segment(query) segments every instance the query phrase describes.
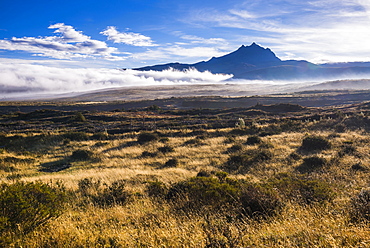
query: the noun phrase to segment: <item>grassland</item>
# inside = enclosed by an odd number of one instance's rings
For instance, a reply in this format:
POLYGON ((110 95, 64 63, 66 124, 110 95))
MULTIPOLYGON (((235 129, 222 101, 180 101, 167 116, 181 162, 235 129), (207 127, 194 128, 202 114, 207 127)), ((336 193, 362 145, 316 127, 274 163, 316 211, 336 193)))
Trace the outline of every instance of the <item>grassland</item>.
POLYGON ((68 108, 48 109, 43 106, 26 111, 3 108, 0 118, 0 175, 5 186, 20 182, 41 182, 54 187, 62 187, 68 196, 61 214, 25 233, 10 228, 3 232, 1 244, 5 247, 370 247, 369 215, 370 211, 369 183, 370 163, 370 109, 367 103, 339 107, 309 108, 291 104, 257 105, 247 108, 191 109, 161 109, 156 106, 127 110, 122 109, 77 111, 68 108))

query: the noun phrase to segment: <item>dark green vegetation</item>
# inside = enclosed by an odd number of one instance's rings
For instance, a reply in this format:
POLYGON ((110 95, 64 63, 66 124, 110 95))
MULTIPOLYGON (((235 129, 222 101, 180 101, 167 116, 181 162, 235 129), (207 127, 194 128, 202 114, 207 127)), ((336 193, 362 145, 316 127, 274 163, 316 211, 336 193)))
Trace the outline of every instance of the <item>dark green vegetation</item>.
POLYGON ((4 184, 0 185, 0 247, 6 247, 15 240, 33 231, 38 227, 46 223, 49 219, 57 217, 63 213, 63 209, 67 199, 67 195, 66 190, 59 186, 56 188, 40 182, 32 183, 17 182, 13 184, 4 184))

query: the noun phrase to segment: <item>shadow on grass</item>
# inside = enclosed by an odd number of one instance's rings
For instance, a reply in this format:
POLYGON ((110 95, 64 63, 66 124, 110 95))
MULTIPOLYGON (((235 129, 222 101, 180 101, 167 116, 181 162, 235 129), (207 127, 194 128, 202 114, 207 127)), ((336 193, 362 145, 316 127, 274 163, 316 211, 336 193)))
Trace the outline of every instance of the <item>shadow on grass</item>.
POLYGON ((70 161, 68 158, 64 158, 64 159, 59 160, 46 163, 41 164, 40 167, 39 171, 44 172, 57 172, 62 171, 71 167, 70 161))

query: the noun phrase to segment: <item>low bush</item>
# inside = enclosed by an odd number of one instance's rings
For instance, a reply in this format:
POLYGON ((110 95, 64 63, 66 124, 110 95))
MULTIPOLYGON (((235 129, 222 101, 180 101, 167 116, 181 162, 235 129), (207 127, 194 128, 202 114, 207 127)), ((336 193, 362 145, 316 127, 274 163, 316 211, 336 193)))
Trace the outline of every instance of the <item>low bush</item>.
POLYGON ((321 157, 314 155, 316 156, 313 156, 307 157, 303 159, 303 163, 299 166, 297 168, 298 171, 303 172, 309 172, 323 167, 328 164, 327 160, 325 158, 321 157))
POLYGON ((341 157, 345 156, 346 155, 355 155, 357 154, 357 150, 356 147, 351 144, 344 144, 341 148, 339 152, 338 151, 338 156, 341 157))
POLYGON ((248 169, 251 165, 251 160, 252 162, 251 156, 247 154, 239 154, 237 155, 231 155, 228 159, 224 167, 224 169, 230 172, 234 172, 237 171, 242 168, 248 169))
POLYGON ((84 178, 78 182, 78 191, 84 196, 88 196, 93 194, 99 191, 101 186, 102 185, 100 180, 96 180, 96 181, 91 178, 84 178))
POLYGON ((85 122, 87 121, 85 116, 80 112, 77 112, 71 119, 71 121, 76 122, 85 122))
POLYGON ((1 184, 0 186, 0 246, 7 247, 6 243, 11 241, 10 239, 18 236, 24 235, 33 231, 39 226, 47 222, 49 219, 57 217, 62 214, 67 197, 65 190, 60 186, 56 188, 40 182, 33 182, 27 183, 19 181, 13 184, 1 184))
POLYGON ((233 153, 241 151, 243 148, 244 147, 240 144, 235 144, 233 145, 229 148, 227 149, 227 153, 233 153))
POLYGON ((179 163, 178 159, 174 158, 170 159, 161 167, 164 168, 176 167, 180 164, 179 163))
POLYGON ((273 188, 267 187, 264 185, 253 184, 249 184, 244 186, 241 193, 240 200, 242 208, 243 213, 248 216, 254 218, 265 218, 276 214, 281 211, 284 205, 280 198, 278 194, 273 188))
POLYGON ((275 179, 270 179, 270 183, 272 187, 277 189, 283 195, 285 199, 289 201, 293 200, 299 203, 306 204, 331 202, 335 197, 335 193, 330 185, 324 181, 313 179, 306 179, 300 176, 289 174, 279 174, 275 179))
POLYGON ((178 182, 170 187, 166 196, 166 199, 171 202, 174 207, 182 211, 189 212, 197 211, 202 212, 206 211, 209 214, 227 213, 229 214, 233 213, 241 216, 245 215, 252 218, 261 217, 267 217, 278 213, 282 208, 283 204, 276 193, 270 188, 240 180, 236 180, 225 177, 223 179, 212 177, 194 177, 184 181, 178 182))
POLYGON ((129 193, 125 190, 125 181, 123 180, 116 180, 118 181, 114 181, 111 185, 105 185, 105 187, 103 191, 101 191, 95 199, 95 201, 98 205, 103 206, 107 206, 120 205, 126 203, 129 197, 129 193))
POLYGON ((229 206, 236 205, 236 200, 240 193, 240 188, 236 185, 230 181, 221 183, 217 178, 211 177, 194 177, 184 181, 178 182, 170 187, 167 195, 166 199, 170 201, 178 208, 187 211, 204 209, 205 208, 212 208, 213 210, 217 209, 219 210, 223 207, 229 206))
POLYGON ((91 137, 91 139, 96 140, 105 140, 109 139, 109 135, 108 132, 96 132, 98 133, 94 133, 91 137))
POLYGON ((90 136, 87 133, 83 132, 68 132, 66 133, 65 133, 61 136, 65 139, 67 139, 71 141, 84 141, 89 140, 90 136))
POLYGON ((167 146, 160 147, 159 146, 158 151, 164 154, 169 153, 174 151, 174 148, 170 146, 166 145, 167 146))
POLYGON ((231 155, 230 156, 224 167, 224 169, 225 169, 231 172, 248 169, 252 166, 269 160, 272 159, 273 155, 271 151, 267 149, 256 149, 254 150, 249 150, 244 153, 241 154, 231 155))
POLYGON ((75 150, 70 157, 71 160, 76 161, 84 161, 94 159, 96 158, 94 153, 92 151, 79 149, 80 150, 75 150))
POLYGON ((260 137, 258 136, 249 136, 247 139, 246 144, 249 145, 253 145, 262 143, 262 141, 260 137))
POLYGON ((157 152, 153 152, 143 151, 141 155, 141 157, 145 158, 146 157, 155 157, 159 154, 157 152))
POLYGON ((78 181, 78 188, 77 192, 81 194, 83 198, 82 204, 86 204, 90 202, 95 205, 101 207, 110 207, 118 204, 119 205, 125 204, 131 195, 125 190, 125 180, 119 180, 115 181, 109 185, 110 184, 102 184, 100 180, 94 180, 90 178, 86 178, 78 181))
POLYGON ((352 170, 357 171, 368 171, 369 169, 369 168, 361 164, 363 163, 359 162, 354 164, 351 166, 351 168, 352 170))
POLYGON ((141 144, 145 144, 150 142, 155 141, 159 139, 158 135, 154 133, 145 132, 141 132, 138 136, 137 139, 138 143, 141 144))
POLYGON ((155 199, 164 199, 168 192, 168 188, 163 182, 157 181, 150 181, 147 186, 146 189, 147 194, 151 197, 155 199))
POLYGON ((370 189, 362 189, 360 193, 352 198, 350 204, 350 214, 352 221, 370 221, 370 189))
POLYGON ((201 170, 197 173, 196 177, 211 177, 212 175, 213 174, 209 171, 205 170, 201 170))
POLYGON ((331 143, 326 139, 322 137, 318 136, 308 136, 303 139, 302 144, 300 148, 303 151, 311 152, 314 151, 318 151, 327 149, 331 148, 331 143))

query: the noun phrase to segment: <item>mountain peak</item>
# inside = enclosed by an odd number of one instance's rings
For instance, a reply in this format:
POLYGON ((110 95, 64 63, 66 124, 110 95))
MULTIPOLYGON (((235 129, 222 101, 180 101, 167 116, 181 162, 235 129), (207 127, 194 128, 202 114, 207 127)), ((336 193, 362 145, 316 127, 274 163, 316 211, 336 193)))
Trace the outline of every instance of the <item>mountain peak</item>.
POLYGON ((217 58, 218 60, 223 59, 226 63, 228 60, 239 63, 243 63, 256 65, 264 63, 279 62, 281 61, 270 49, 261 47, 261 46, 254 42, 249 46, 242 45, 238 50, 237 50, 231 53, 221 57, 217 58))

